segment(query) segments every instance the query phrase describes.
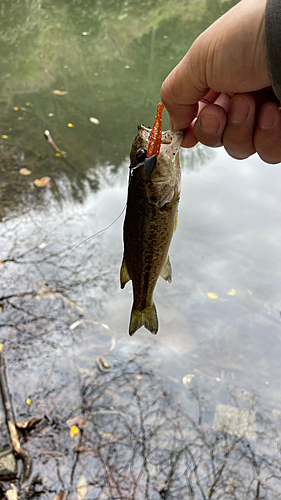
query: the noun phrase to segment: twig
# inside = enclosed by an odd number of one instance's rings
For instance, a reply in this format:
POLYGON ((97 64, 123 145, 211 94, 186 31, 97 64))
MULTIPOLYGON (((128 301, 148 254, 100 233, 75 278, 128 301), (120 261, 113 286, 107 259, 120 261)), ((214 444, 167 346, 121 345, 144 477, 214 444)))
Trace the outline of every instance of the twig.
POLYGON ((28 482, 31 474, 32 466, 32 459, 29 451, 22 447, 19 441, 15 418, 10 394, 6 374, 6 365, 4 356, 3 351, 3 344, 0 344, 0 385, 2 398, 6 421, 13 450, 16 457, 20 458, 23 462, 23 470, 21 479, 20 483, 23 490, 28 490, 28 482))
POLYGON ((66 156, 66 152, 59 149, 59 148, 55 143, 52 138, 50 133, 47 129, 46 131, 45 129, 44 134, 45 137, 55 150, 55 151, 63 156, 66 156))

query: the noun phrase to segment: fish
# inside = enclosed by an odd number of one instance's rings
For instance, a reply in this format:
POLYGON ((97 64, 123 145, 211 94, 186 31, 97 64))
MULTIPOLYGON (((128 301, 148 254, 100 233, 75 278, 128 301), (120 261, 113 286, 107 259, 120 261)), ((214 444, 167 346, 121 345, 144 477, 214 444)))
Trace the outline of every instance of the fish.
POLYGON ((129 178, 126 211, 123 228, 124 251, 120 274, 120 282, 122 290, 131 279, 133 290, 133 302, 129 326, 129 335, 132 336, 137 330, 143 326, 153 334, 158 332, 158 318, 156 309, 153 299, 154 290, 159 276, 168 282, 172 282, 172 271, 168 253, 170 245, 177 223, 180 192, 181 173, 179 159, 179 148, 182 141, 183 132, 162 131, 162 114, 164 105, 159 103, 153 129, 140 125, 138 127, 138 133, 133 142, 130 155, 129 178))

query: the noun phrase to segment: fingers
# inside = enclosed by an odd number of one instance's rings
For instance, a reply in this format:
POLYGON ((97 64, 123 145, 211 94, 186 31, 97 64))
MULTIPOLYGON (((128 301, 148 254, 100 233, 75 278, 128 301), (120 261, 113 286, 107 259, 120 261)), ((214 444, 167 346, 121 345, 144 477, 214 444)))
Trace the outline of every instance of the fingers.
POLYGON ((197 140, 198 141, 210 147, 218 147, 222 145, 222 138, 226 123, 227 119, 227 115, 224 108, 218 104, 208 104, 202 109, 194 126, 194 134, 197 140))
POLYGON ((274 164, 281 162, 281 113, 278 105, 274 102, 268 102, 262 105, 259 111, 260 104, 255 99, 253 94, 236 94, 231 98, 226 94, 220 94, 212 104, 207 104, 205 99, 200 103, 198 116, 186 129, 182 143, 182 147, 192 147, 198 142, 211 147, 218 147, 223 145, 230 156, 236 159, 245 159, 257 152, 261 159, 267 163, 274 164), (256 113, 259 112, 258 119, 256 122, 256 113))
POLYGON ((261 159, 267 163, 274 164, 281 162, 281 114, 278 105, 272 102, 270 102, 263 105, 259 113, 257 125, 254 136, 254 146, 261 159))
POLYGON ((222 145, 222 135, 226 120, 225 114, 223 111, 227 112, 229 105, 230 97, 226 94, 219 94, 212 91, 209 91, 199 103, 199 108, 198 119, 194 119, 192 123, 188 127, 185 132, 181 146, 188 148, 193 147, 199 141, 206 145, 216 147, 222 145), (202 126, 202 121, 205 122, 206 127, 206 121, 211 120, 212 126, 216 129, 216 125, 213 123, 214 119, 220 121, 218 133, 213 134, 213 128, 211 131, 208 127, 207 133, 204 127, 204 123, 202 126), (207 108, 203 113, 202 112, 203 108, 207 108), (210 106, 210 104, 214 104, 214 106, 210 106), (208 115, 207 119, 204 115, 208 115))
POLYGON ((240 94, 235 96, 230 100, 230 104, 228 112, 228 120, 223 135, 223 144, 229 155, 236 159, 244 159, 255 153, 255 149, 253 137, 255 122, 255 114, 256 106, 254 98, 249 94, 240 94))

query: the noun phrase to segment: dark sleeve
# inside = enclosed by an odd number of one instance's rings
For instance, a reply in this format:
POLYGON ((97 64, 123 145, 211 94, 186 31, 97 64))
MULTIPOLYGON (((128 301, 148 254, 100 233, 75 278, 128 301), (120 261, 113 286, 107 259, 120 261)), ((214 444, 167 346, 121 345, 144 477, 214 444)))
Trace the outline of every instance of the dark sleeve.
POLYGON ((265 24, 266 42, 268 61, 269 72, 272 86, 275 93, 280 102, 281 100, 281 0, 267 0, 265 16, 265 24))

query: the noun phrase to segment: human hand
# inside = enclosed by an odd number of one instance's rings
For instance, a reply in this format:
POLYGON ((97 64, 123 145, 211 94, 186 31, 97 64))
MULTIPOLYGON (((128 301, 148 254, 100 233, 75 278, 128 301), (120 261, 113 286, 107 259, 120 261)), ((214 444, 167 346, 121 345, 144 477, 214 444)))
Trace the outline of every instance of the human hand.
POLYGON ((182 147, 193 147, 198 141, 210 147, 224 146, 229 155, 237 159, 244 159, 256 152, 267 163, 281 163, 281 117, 278 101, 271 88, 267 62, 265 34, 265 10, 266 0, 242 0, 198 37, 185 56, 164 81, 161 91, 161 98, 170 115, 170 130, 185 130, 182 147))

